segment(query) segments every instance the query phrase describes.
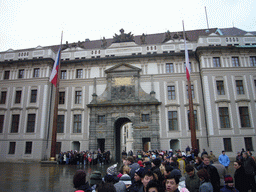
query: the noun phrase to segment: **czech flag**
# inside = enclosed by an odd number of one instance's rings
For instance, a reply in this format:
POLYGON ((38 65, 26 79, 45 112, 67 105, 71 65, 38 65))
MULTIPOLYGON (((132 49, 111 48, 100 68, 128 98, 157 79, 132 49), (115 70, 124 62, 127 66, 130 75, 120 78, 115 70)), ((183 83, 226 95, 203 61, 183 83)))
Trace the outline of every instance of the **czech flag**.
POLYGON ((52 72, 50 76, 50 82, 55 85, 56 88, 58 76, 59 65, 60 59, 60 50, 61 52, 60 48, 57 54, 55 62, 53 67, 52 72))

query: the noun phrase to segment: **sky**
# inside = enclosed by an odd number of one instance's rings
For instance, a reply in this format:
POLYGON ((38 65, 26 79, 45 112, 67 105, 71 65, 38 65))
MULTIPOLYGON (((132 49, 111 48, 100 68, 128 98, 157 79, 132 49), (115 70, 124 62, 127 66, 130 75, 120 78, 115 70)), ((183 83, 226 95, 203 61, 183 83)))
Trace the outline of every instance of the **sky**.
POLYGON ((126 34, 130 32, 135 35, 161 33, 168 31, 182 31, 182 20, 184 20, 186 30, 207 29, 207 24, 205 6, 207 10, 208 22, 210 28, 219 28, 236 27, 246 31, 256 31, 256 0, 160 0, 156 1, 144 0, 131 0, 127 1, 107 0, 72 0, 0 0, 0 53, 11 49, 16 50, 21 49, 34 48, 38 46, 48 46, 60 44, 61 38, 61 31, 63 31, 63 44, 67 41, 70 43, 86 40, 84 39, 96 40, 104 38, 111 38, 116 34, 120 34, 119 30, 123 28, 126 34))

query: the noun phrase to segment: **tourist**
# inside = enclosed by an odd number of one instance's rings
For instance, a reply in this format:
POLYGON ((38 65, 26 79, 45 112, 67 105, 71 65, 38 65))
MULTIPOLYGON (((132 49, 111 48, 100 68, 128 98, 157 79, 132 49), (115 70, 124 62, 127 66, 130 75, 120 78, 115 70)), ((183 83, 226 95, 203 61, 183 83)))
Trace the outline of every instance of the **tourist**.
POLYGON ((240 192, 247 192, 249 187, 249 183, 245 178, 245 171, 241 161, 237 161, 233 163, 235 170, 234 176, 235 182, 235 189, 236 187, 239 191, 240 192))
POLYGON ((194 168, 195 167, 198 171, 199 169, 199 167, 202 163, 202 159, 200 157, 196 157, 195 160, 194 168))
POLYGON ((256 170, 256 168, 255 161, 250 157, 249 156, 247 152, 243 152, 242 156, 243 156, 242 164, 245 170, 245 179, 249 182, 249 186, 252 190, 254 192, 256 191, 256 185, 254 176, 255 176, 254 170, 256 170))
POLYGON ((93 190, 91 188, 86 180, 86 172, 82 170, 77 170, 73 178, 74 189, 75 187, 77 190, 77 192, 79 191, 90 192, 93 190))
POLYGON ((129 189, 130 192, 136 192, 141 188, 143 184, 142 184, 141 180, 143 177, 143 176, 145 169, 141 167, 142 168, 140 168, 135 171, 134 180, 134 181, 129 189))
POLYGON ((200 180, 200 183, 199 192, 213 192, 213 190, 214 192, 213 187, 210 181, 210 176, 207 171, 206 169, 202 169, 198 171, 197 174, 200 180))
POLYGON ((168 175, 166 179, 165 180, 165 192, 179 192, 178 185, 179 187, 179 178, 174 176, 168 175))
POLYGON ((219 192, 220 188, 220 179, 219 174, 216 168, 217 167, 215 167, 210 164, 210 160, 208 156, 204 156, 203 159, 203 163, 198 167, 200 171, 200 169, 206 169, 209 175, 210 175, 211 181, 212 187, 213 185, 214 192, 219 192))
POLYGON ((227 170, 228 170, 228 168, 230 161, 228 156, 226 155, 224 150, 223 150, 221 155, 220 155, 218 159, 220 164, 224 165, 227 170))
POLYGON ((152 162, 152 166, 151 170, 155 175, 156 173, 157 177, 156 179, 161 182, 163 182, 164 178, 160 169, 161 163, 161 159, 159 158, 155 158, 152 162))
POLYGON ((212 151, 210 151, 210 155, 209 156, 211 165, 212 164, 217 161, 217 159, 215 155, 214 155, 212 151))
POLYGON ((102 182, 100 186, 99 184, 99 186, 96 190, 96 192, 118 192, 112 183, 106 183, 102 182))
POLYGON ((204 148, 201 154, 201 158, 205 155, 209 156, 208 155, 208 154, 205 150, 204 148))
POLYGON ((188 164, 185 169, 187 174, 185 181, 186 188, 191 192, 198 192, 199 190, 200 184, 200 180, 196 173, 196 171, 194 167, 192 165, 188 164))
POLYGON ((225 181, 225 186, 219 191, 222 192, 241 192, 237 190, 234 186, 233 178, 229 175, 226 175, 224 179, 225 181))
POLYGON ((213 164, 211 164, 215 167, 216 167, 217 170, 220 178, 220 188, 224 187, 225 185, 224 177, 226 176, 228 172, 227 171, 227 170, 224 165, 220 164, 219 161, 217 161, 213 164))
POLYGON ((128 156, 127 161, 128 166, 131 168, 130 172, 130 176, 133 180, 134 176, 134 174, 137 169, 141 167, 140 166, 137 162, 134 162, 134 157, 132 156, 128 156))
POLYGON ((94 171, 90 176, 90 185, 93 191, 96 189, 99 184, 101 184, 102 180, 102 176, 100 171, 94 171))
POLYGON ((146 189, 147 185, 149 182, 150 181, 154 179, 153 172, 151 171, 145 171, 143 175, 142 176, 142 180, 141 178, 142 185, 139 190, 139 192, 146 192, 146 189))
POLYGON ((153 180, 150 180, 152 181, 148 181, 150 182, 148 183, 146 188, 146 192, 161 192, 162 190, 157 182, 153 180))
POLYGON ((242 161, 242 156, 240 152, 237 152, 236 161, 242 161))

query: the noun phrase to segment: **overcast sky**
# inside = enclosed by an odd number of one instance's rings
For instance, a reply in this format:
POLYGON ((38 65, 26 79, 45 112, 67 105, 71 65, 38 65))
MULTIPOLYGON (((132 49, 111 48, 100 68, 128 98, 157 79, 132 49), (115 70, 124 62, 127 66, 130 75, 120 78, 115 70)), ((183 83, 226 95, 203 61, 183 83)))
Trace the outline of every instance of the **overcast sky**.
POLYGON ((63 0, 0 0, 0 52, 5 51, 11 48, 15 50, 20 49, 33 48, 39 45, 44 46, 55 45, 60 44, 61 31, 63 30, 63 44, 67 41, 71 43, 79 41, 83 41, 88 38, 91 40, 101 39, 103 37, 112 38, 115 33, 119 34, 122 27, 126 33, 131 32, 135 35, 159 33, 167 32, 167 30, 174 31, 182 31, 182 20, 184 20, 186 30, 202 29, 207 28, 205 9, 206 5, 209 24, 210 28, 216 28, 236 27, 248 31, 256 31, 256 0, 160 0, 156 1, 132 0, 121 1, 111 0, 75 0, 71 1, 63 0))

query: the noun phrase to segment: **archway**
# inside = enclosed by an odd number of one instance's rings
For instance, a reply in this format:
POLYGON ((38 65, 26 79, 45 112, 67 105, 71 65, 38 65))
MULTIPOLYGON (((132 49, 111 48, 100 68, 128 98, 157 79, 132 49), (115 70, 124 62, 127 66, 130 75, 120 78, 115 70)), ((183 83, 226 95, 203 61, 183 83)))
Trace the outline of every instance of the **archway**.
POLYGON ((127 118, 120 118, 116 120, 114 126, 115 124, 115 147, 116 157, 116 161, 119 162, 121 161, 121 129, 123 125, 129 122, 131 122, 131 120, 127 118))

